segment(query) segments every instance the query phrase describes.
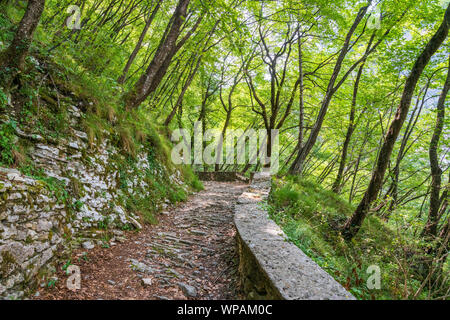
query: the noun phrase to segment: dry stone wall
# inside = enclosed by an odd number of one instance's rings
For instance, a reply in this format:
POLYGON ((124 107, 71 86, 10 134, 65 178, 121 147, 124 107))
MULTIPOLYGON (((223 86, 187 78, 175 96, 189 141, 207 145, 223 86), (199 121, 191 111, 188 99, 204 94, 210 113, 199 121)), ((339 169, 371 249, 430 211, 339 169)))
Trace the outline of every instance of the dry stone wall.
POLYGON ((248 299, 265 300, 281 299, 290 300, 354 300, 355 298, 327 273, 297 247, 292 243, 288 242, 286 236, 279 226, 268 217, 267 210, 263 208, 264 201, 268 196, 271 186, 270 173, 257 173, 249 190, 240 197, 236 206, 234 220, 236 228, 240 259, 239 273, 242 287, 248 299))
MULTIPOLYGON (((121 234, 121 229, 140 228, 142 223, 139 216, 125 209, 126 197, 137 197, 152 188, 149 184, 148 176, 157 177, 168 173, 163 165, 156 166, 150 162, 146 150, 142 150, 133 168, 121 167, 121 163, 114 160, 121 157, 119 150, 106 140, 92 150, 88 146, 88 137, 85 132, 73 130, 73 136, 68 140, 61 140, 50 143, 40 136, 27 134, 23 131, 17 129, 17 137, 31 141, 31 146, 28 151, 36 167, 42 170, 44 178, 31 178, 14 169, 0 168, 0 298, 22 298, 37 284, 39 277, 59 254, 73 245, 94 238, 101 238, 104 233, 100 227, 118 230, 115 234, 121 234), (127 176, 127 184, 124 190, 123 174, 127 176)), ((168 183, 178 186, 186 191, 180 171, 170 174, 168 183)), ((80 121, 81 113, 77 108, 71 107, 71 126, 80 121)), ((163 200, 156 206, 167 207, 168 200, 163 200)))

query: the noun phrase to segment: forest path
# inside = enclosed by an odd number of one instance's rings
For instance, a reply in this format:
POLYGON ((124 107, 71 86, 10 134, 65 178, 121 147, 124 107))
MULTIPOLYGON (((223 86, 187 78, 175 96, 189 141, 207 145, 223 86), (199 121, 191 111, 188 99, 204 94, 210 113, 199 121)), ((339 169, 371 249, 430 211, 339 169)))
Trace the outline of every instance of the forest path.
POLYGON ((58 265, 57 283, 52 288, 40 288, 34 299, 102 299, 115 300, 140 299, 144 300, 167 299, 239 299, 237 264, 237 255, 235 243, 235 228, 233 222, 233 209, 238 197, 243 193, 247 185, 235 183, 205 182, 205 190, 190 197, 188 201, 168 210, 160 216, 160 224, 153 226, 146 226, 138 233, 128 232, 126 240, 116 244, 110 248, 97 247, 91 250, 79 249, 74 252, 71 262, 81 268, 81 289, 75 292, 69 291, 66 287, 67 276, 58 265))

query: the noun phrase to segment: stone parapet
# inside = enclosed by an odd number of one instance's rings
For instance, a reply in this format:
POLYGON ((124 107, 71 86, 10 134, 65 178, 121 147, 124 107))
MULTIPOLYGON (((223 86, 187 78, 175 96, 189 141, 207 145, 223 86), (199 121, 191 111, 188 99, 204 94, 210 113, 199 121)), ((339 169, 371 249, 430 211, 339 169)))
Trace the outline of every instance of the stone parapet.
POLYGON ((292 300, 356 300, 353 296, 347 291, 332 277, 296 246, 287 240, 286 236, 279 226, 269 218, 267 211, 264 206, 271 187, 271 176, 267 173, 259 173, 254 176, 253 182, 247 192, 243 193, 236 204, 234 221, 237 231, 237 240, 239 249, 240 261, 239 269, 242 288, 249 299, 263 299, 271 300, 275 299, 292 300))

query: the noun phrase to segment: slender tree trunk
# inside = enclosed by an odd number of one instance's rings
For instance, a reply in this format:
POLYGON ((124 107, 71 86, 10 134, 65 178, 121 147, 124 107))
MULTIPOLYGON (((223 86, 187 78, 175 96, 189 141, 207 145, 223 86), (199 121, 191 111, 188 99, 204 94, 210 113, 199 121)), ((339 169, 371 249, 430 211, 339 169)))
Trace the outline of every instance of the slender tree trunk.
POLYGON ((164 126, 168 127, 170 123, 173 119, 178 110, 178 109, 182 104, 184 97, 185 94, 196 74, 198 70, 201 63, 202 57, 203 56, 200 56, 197 61, 197 63, 193 71, 191 71, 184 85, 175 105, 171 112, 164 122, 164 126))
POLYGON ((348 149, 350 144, 351 138, 355 129, 355 117, 356 111, 357 97, 359 86, 360 81, 364 67, 364 63, 359 69, 355 82, 352 102, 348 128, 343 146, 342 154, 337 176, 332 188, 333 192, 340 194, 342 187, 342 181, 347 159, 348 149))
POLYGON ((134 49, 127 62, 126 66, 125 66, 121 76, 119 77, 118 81, 119 85, 124 83, 129 70, 133 62, 141 48, 146 35, 160 7, 162 0, 158 0, 158 2, 156 6, 151 13, 149 18, 147 20, 144 28, 134 49))
POLYGON ((215 172, 220 171, 221 162, 220 160, 222 159, 223 155, 223 144, 226 134, 231 118, 232 110, 231 106, 230 105, 230 108, 226 110, 227 114, 226 118, 225 123, 222 130, 220 140, 217 149, 216 161, 215 168, 215 172))
POLYGON ((26 11, 19 25, 14 38, 8 49, 0 55, 0 74, 4 76, 6 75, 5 80, 6 87, 9 87, 11 83, 19 72, 23 70, 26 56, 27 57, 33 38, 34 33, 38 25, 45 6, 45 0, 29 0, 26 11))
POLYGON ((347 239, 353 238, 358 232, 370 208, 371 204, 375 201, 381 187, 394 145, 404 122, 407 116, 416 85, 424 69, 432 57, 440 47, 447 37, 450 24, 450 3, 445 14, 444 21, 418 58, 406 82, 402 97, 396 115, 389 128, 380 151, 376 167, 374 171, 368 188, 354 213, 345 224, 342 231, 343 236, 347 239))
POLYGON ((190 0, 179 0, 178 4, 174 12, 171 22, 167 27, 168 32, 166 37, 162 39, 155 54, 146 71, 137 82, 132 90, 125 95, 125 102, 127 109, 136 108, 156 89, 164 76, 167 69, 168 68, 173 57, 179 49, 177 42, 181 32, 181 27, 186 18, 187 10, 190 0))
POLYGON ((299 33, 298 45, 299 55, 299 91, 300 89, 299 96, 299 127, 298 148, 302 148, 303 144, 304 126, 304 80, 303 61, 302 42, 302 38, 300 35, 300 30, 299 33))
POLYGON ((327 88, 327 91, 321 105, 318 116, 308 139, 303 147, 299 148, 298 154, 289 171, 290 174, 301 174, 303 170, 304 162, 312 149, 317 139, 330 104, 333 97, 337 90, 335 86, 338 77, 342 68, 342 65, 349 50, 351 38, 368 10, 368 6, 364 6, 359 12, 352 26, 347 34, 344 44, 341 50, 327 88))
POLYGON ((417 122, 419 118, 425 103, 428 90, 432 78, 431 76, 426 86, 420 92, 417 98, 416 106, 413 111, 410 117, 403 136, 401 144, 398 152, 396 161, 392 176, 392 182, 385 195, 381 205, 374 210, 378 212, 382 209, 389 203, 388 208, 382 213, 381 217, 386 221, 388 221, 392 212, 393 212, 396 207, 398 203, 398 189, 400 174, 400 165, 408 150, 407 144, 417 122), (422 101, 420 104, 420 97, 423 91, 422 101), (390 201, 389 197, 392 198, 390 201))
POLYGON ((433 135, 430 143, 429 152, 429 157, 432 177, 430 199, 430 208, 427 222, 424 229, 423 228, 422 236, 427 238, 430 237, 435 237, 437 234, 437 228, 439 220, 439 210, 441 206, 441 200, 440 196, 442 177, 442 170, 439 165, 438 150, 439 141, 443 130, 445 117, 445 103, 450 87, 450 65, 449 68, 446 81, 440 96, 437 106, 437 117, 433 135))

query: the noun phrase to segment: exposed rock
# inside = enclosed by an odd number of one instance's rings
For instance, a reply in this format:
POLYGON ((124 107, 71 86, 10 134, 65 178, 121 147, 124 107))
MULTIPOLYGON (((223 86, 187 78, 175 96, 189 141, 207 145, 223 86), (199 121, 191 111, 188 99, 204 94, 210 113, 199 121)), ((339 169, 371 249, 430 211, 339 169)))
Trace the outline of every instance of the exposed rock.
POLYGON ((95 248, 95 245, 90 241, 85 241, 87 242, 83 242, 82 245, 84 249, 90 250, 95 248))
POLYGON ((118 236, 120 237, 116 237, 116 239, 119 243, 123 243, 127 240, 126 237, 118 236))
POLYGON ((194 235, 202 236, 206 236, 207 234, 206 232, 199 230, 198 230, 193 229, 189 231, 194 235))
POLYGON ((152 279, 148 278, 143 278, 141 281, 144 286, 152 286, 153 282, 152 283, 152 279))
POLYGON ((150 274, 154 273, 155 271, 154 269, 150 267, 145 264, 134 259, 130 259, 131 264, 131 268, 136 271, 143 273, 150 274))
POLYGON ((131 217, 128 217, 128 219, 131 223, 136 229, 140 230, 142 229, 142 225, 135 219, 131 217))
POLYGON ((168 269, 167 272, 169 274, 171 274, 175 276, 176 278, 180 279, 184 279, 184 276, 180 274, 180 273, 175 270, 171 269, 168 269))
POLYGON ((194 287, 190 285, 183 283, 179 282, 178 285, 179 287, 182 291, 185 296, 189 298, 196 298, 197 296, 197 289, 194 287))

